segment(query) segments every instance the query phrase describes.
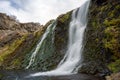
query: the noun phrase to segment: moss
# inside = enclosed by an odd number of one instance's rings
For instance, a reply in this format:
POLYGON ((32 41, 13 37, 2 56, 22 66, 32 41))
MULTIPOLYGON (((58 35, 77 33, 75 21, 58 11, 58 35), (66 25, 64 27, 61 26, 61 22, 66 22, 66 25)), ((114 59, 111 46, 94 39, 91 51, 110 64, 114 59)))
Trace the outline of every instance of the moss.
POLYGON ((102 10, 100 11, 102 12, 108 9, 110 6, 106 5, 106 6, 99 7, 98 9, 102 10))
POLYGON ((21 60, 18 58, 19 59, 14 59, 11 63, 11 67, 6 68, 8 69, 13 68, 19 69, 19 68, 21 64, 21 60))
POLYGON ((113 40, 107 41, 105 43, 105 48, 108 48, 112 50, 117 50, 115 48, 117 47, 118 41, 115 39, 111 39, 113 40))
POLYGON ((72 13, 68 13, 64 15, 61 15, 61 18, 59 19, 61 23, 62 22, 63 23, 70 18, 70 14, 72 13))
POLYGON ((12 62, 13 65, 17 65, 20 64, 20 60, 18 59, 16 59, 13 61, 12 62))
POLYGON ((109 11, 108 16, 113 17, 114 17, 115 11, 114 10, 110 12, 109 11))
POLYGON ((4 75, 0 73, 0 80, 4 77, 4 75))
POLYGON ((19 46, 20 46, 21 43, 25 40, 26 36, 23 36, 23 37, 19 39, 19 38, 14 41, 13 43, 7 45, 6 44, 4 48, 6 48, 6 49, 0 56, 0 62, 4 61, 5 57, 10 54, 14 52, 17 48, 19 46))
POLYGON ((120 72, 120 59, 118 60, 116 60, 116 61, 109 64, 108 67, 109 69, 115 73, 116 72, 120 72))
POLYGON ((104 23, 106 27, 105 31, 104 29, 105 35, 106 36, 103 40, 103 41, 105 48, 107 48, 113 52, 114 56, 119 57, 120 57, 119 53, 120 55, 119 49, 120 45, 119 40, 120 28, 119 27, 120 23, 120 19, 114 19, 110 20, 105 20, 104 23))
POLYGON ((94 20, 92 23, 92 25, 95 30, 98 29, 98 23, 94 20))
POLYGON ((119 28, 115 26, 109 26, 111 27, 107 27, 105 30, 105 34, 111 37, 112 36, 113 37, 117 37, 119 34, 119 28))
MULTIPOLYGON (((84 44, 85 42, 83 53, 84 58, 83 63, 88 64, 88 63, 92 63, 91 64, 86 66, 86 65, 82 67, 84 68, 83 71, 86 72, 91 73, 91 71, 94 72, 96 73, 97 72, 106 71, 104 70, 106 65, 111 64, 111 62, 115 61, 120 58, 120 40, 120 24, 119 5, 118 0, 114 0, 117 2, 112 2, 106 1, 106 3, 105 3, 100 6, 92 4, 90 7, 88 25, 86 30, 84 44), (85 71, 85 67, 90 68, 86 70, 85 71), (104 67, 104 69, 102 70, 100 69, 104 67), (93 69, 92 71, 92 67, 94 67, 93 69), (95 72, 95 68, 97 71, 95 72), (93 63, 90 62, 95 62, 93 63)), ((107 66, 106 69, 107 71, 107 66)))
MULTIPOLYGON (((105 20, 104 23, 106 26, 115 26, 113 25, 119 26, 120 24, 120 19, 119 18, 117 19, 113 19, 109 21, 110 20, 105 20)), ((114 13, 114 15, 115 15, 115 14, 114 13)))
POLYGON ((118 5, 114 8, 119 9, 120 9, 120 5, 118 5))

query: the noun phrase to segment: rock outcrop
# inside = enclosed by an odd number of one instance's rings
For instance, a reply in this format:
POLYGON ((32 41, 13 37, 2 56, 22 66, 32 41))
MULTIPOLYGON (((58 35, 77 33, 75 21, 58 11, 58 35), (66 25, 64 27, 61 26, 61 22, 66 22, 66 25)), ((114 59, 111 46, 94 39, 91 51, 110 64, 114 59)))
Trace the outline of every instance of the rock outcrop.
POLYGON ((35 47, 35 45, 38 40, 40 36, 44 30, 43 26, 38 23, 21 23, 16 20, 14 16, 7 16, 6 14, 2 13, 0 13, 0 69, 4 68, 5 69, 18 69, 22 68, 21 65, 23 61, 25 54, 29 53, 29 52, 34 45, 35 47))
MULTIPOLYGON (((49 33, 42 44, 41 51, 38 52, 34 61, 34 62, 29 69, 35 70, 46 71, 51 70, 56 68, 56 67, 62 59, 64 55, 66 52, 68 41, 68 36, 69 24, 71 16, 71 12, 68 12, 68 13, 60 15, 56 20, 54 24, 52 25, 55 25, 56 23, 55 30, 51 33, 55 33, 53 34, 49 33), (53 45, 52 42, 53 38, 54 40, 53 45)), ((24 65, 27 66, 30 60, 30 58, 32 54, 33 53, 31 53, 27 55, 26 58, 24 65)), ((48 26, 49 24, 49 23, 53 22, 53 20, 49 22, 44 26, 48 26)))
POLYGON ((88 24, 85 35, 84 44, 83 56, 84 56, 83 66, 80 71, 80 72, 94 74, 103 76, 107 74, 108 75, 112 72, 119 72, 120 70, 120 14, 119 16, 120 10, 120 1, 116 0, 94 0, 96 1, 92 1, 89 12, 89 17, 88 15, 89 21, 88 19, 88 24), (98 74, 99 73, 101 74, 98 74))
POLYGON ((115 73, 109 76, 106 76, 106 80, 120 80, 120 71, 119 73, 115 73))

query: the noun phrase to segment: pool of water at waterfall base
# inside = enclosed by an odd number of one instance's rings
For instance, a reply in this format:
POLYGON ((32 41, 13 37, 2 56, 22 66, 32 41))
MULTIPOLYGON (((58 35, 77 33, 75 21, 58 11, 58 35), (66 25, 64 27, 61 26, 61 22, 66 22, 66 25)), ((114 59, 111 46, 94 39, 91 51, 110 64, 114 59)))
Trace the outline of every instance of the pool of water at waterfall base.
POLYGON ((25 71, 27 70, 23 71, 19 70, 15 71, 1 70, 0 71, 0 80, 105 80, 100 77, 97 77, 92 75, 79 73, 79 74, 68 75, 58 76, 45 76, 31 77, 26 77, 29 76, 29 75, 37 72, 39 71, 27 71, 29 70, 25 71))

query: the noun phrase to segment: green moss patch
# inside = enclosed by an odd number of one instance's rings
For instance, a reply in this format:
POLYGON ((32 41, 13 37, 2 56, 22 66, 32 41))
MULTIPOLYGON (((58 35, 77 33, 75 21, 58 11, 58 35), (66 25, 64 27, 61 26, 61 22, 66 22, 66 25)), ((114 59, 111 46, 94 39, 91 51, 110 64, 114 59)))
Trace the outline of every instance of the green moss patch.
POLYGON ((66 21, 70 18, 70 14, 72 14, 70 12, 64 15, 61 15, 59 19, 60 21, 60 22, 64 23, 66 21))
POLYGON ((111 71, 116 72, 120 72, 120 59, 118 60, 116 60, 116 61, 109 64, 108 66, 111 71))
POLYGON ((23 38, 19 38, 17 39, 12 43, 4 46, 6 47, 3 47, 8 49, 4 51, 0 56, 0 62, 4 61, 5 57, 10 54, 14 52, 17 48, 18 47, 19 47, 21 43, 25 40, 26 36, 21 37, 23 38))

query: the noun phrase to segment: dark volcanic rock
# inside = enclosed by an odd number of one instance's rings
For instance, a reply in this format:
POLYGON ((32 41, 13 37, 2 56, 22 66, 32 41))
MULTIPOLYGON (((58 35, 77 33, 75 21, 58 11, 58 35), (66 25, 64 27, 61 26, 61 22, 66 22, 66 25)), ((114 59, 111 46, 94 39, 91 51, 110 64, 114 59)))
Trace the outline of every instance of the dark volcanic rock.
POLYGON ((120 48, 120 26, 119 28, 120 22, 120 14, 119 16, 120 10, 120 1, 116 0, 105 0, 107 1, 101 0, 96 0, 92 2, 90 7, 88 19, 89 19, 87 28, 85 33, 84 42, 84 46, 83 55, 84 57, 83 66, 80 71, 80 72, 93 74, 97 74, 99 73, 103 75, 103 76, 108 75, 112 72, 119 72, 120 70, 120 51, 119 52, 120 48), (117 67, 118 65, 119 67, 119 68, 117 67))

